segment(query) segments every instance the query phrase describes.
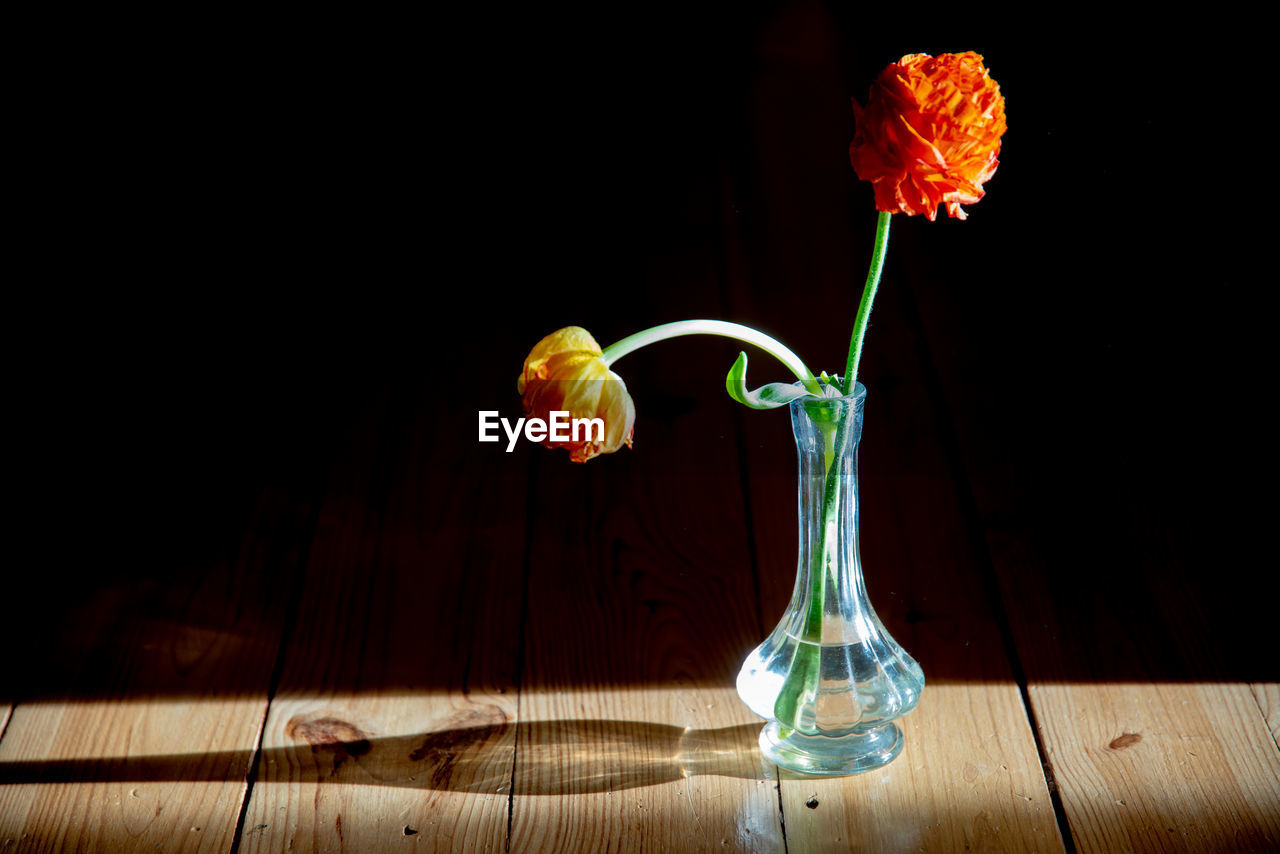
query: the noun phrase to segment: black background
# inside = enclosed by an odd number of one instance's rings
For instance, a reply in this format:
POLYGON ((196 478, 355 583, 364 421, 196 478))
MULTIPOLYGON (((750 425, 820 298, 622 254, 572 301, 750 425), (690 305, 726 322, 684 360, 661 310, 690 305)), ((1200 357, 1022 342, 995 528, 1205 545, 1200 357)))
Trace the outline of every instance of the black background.
MULTIPOLYGON (((818 370, 839 371, 875 226, 872 193, 849 169, 850 97, 862 99, 879 68, 908 52, 979 51, 1007 97, 1009 126, 998 172, 966 222, 895 217, 887 281, 905 253, 930 276, 956 279, 966 368, 981 374, 990 424, 1004 431, 1028 489, 1069 520, 1087 516, 1119 465, 1144 487, 1141 499, 1187 529, 1215 584, 1241 584, 1255 569, 1238 547, 1267 515, 1242 484, 1265 480, 1257 386, 1247 380, 1264 351, 1250 331, 1260 276, 1240 261, 1251 245, 1248 129, 1227 22, 1120 21, 1097 14, 1001 20, 907 10, 895 20, 847 4, 777 3, 442 10, 404 19, 254 18, 167 22, 46 67, 22 136, 32 151, 22 173, 35 189, 15 235, 30 262, 8 316, 20 505, 14 530, 31 549, 15 588, 36 607, 109 579, 161 571, 265 480, 299 478, 373 387, 396 388, 446 407, 520 414, 514 383, 523 356, 541 336, 568 323, 588 327, 604 345, 647 325, 696 316, 726 317, 774 332, 818 370), (779 301, 813 306, 804 328, 777 328, 768 309, 779 301), (725 272, 731 266, 759 299, 735 311, 725 272)), ((706 374, 706 395, 718 395, 731 350, 689 350, 689 371, 706 374)), ((638 356, 632 389, 638 400, 663 393, 638 356)), ((461 453, 491 453, 470 432, 452 437, 461 453)), ((1060 534, 1089 538, 1088 526, 1071 523, 1060 534)))

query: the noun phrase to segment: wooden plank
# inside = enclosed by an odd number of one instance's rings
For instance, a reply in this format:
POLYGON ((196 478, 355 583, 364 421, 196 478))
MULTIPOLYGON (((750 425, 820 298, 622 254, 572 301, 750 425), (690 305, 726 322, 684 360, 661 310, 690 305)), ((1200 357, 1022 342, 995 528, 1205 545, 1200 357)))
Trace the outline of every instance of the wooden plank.
POLYGON ((4 825, 0 841, 18 851, 77 850, 145 851, 161 846, 187 851, 226 851, 231 845, 265 704, 265 684, 263 697, 236 701, 147 699, 132 701, 79 701, 21 704, 15 712, 12 728, 0 753, 3 763, 17 765, 0 771, 7 784, 0 796, 4 825))
POLYGON ((1012 332, 1007 345, 1027 352, 1020 363, 974 345, 990 334, 982 313, 999 294, 963 300, 954 295, 979 287, 954 271, 951 282, 925 265, 912 278, 922 326, 935 353, 941 394, 951 415, 1008 611, 1034 712, 1076 845, 1080 851, 1173 850, 1274 850, 1280 839, 1280 752, 1256 693, 1250 688, 1267 672, 1265 621, 1255 597, 1242 596, 1250 563, 1237 557, 1229 540, 1195 541, 1215 514, 1199 497, 1218 494, 1200 471, 1171 464, 1183 451, 1155 425, 1162 413, 1146 408, 1145 396, 1161 389, 1160 381, 1139 388, 1119 382, 1134 366, 1115 357, 1094 373, 1087 362, 1067 365, 1067 352, 1086 360, 1099 351, 1076 347, 1056 358, 1051 346, 1059 334, 1053 327, 1012 332), (1052 389, 1069 387, 1075 371, 1100 379, 1079 403, 1107 414, 1096 430, 1066 431, 1052 389), (1032 365, 1041 385, 1025 383, 1032 365))
POLYGON ((617 367, 637 399, 636 448, 576 466, 560 455, 540 451, 534 490, 527 632, 510 849, 523 852, 783 850, 775 776, 756 746, 758 724, 737 697, 734 685, 737 667, 760 638, 732 429, 733 413, 721 390, 720 366, 732 363, 721 344, 704 339, 681 339, 629 357, 617 367))
POLYGON ((1273 739, 1280 742, 1280 683, 1270 682, 1266 683, 1253 683, 1251 687, 1273 739))
MULTIPOLYGON (((1028 690, 1078 850, 1272 851, 1280 837, 1280 755, 1250 685, 1236 682, 1126 681, 1119 679, 1095 682, 1058 678, 1074 671, 1046 657, 1042 644, 1028 653, 1028 690)), ((1006 584, 1027 602, 1045 602, 1040 586, 1053 574, 1036 551, 1027 550, 1025 539, 1007 532, 993 532, 989 539, 1006 584), (1006 579, 1015 574, 1024 581, 1016 585, 1006 579)), ((1067 649, 1097 642, 1072 635, 1065 615, 1043 604, 1035 611, 1067 649)), ((1031 633, 1023 621, 1015 621, 1015 630, 1025 638, 1031 633)), ((1126 659, 1130 667, 1141 668, 1141 660, 1126 659)))
POLYGON ((1120 684, 1033 684, 1029 690, 1046 736, 1046 744, 1079 851, 1275 851, 1280 840, 1280 764, 1270 735, 1257 725, 1257 706, 1248 686, 1226 683, 1120 684))
MULTIPOLYGON (((854 778, 821 782, 784 776, 782 786, 788 845, 805 850, 847 850, 853 845, 876 851, 958 850, 1056 851, 1063 845, 1019 689, 1012 674, 951 475, 936 438, 936 416, 925 403, 918 365, 913 365, 910 336, 893 305, 895 281, 889 279, 877 310, 875 358, 869 358, 864 380, 870 388, 860 459, 862 553, 871 601, 892 635, 923 665, 928 683, 919 708, 901 721, 907 739, 903 754, 886 768, 854 778)), ((779 476, 771 477, 761 444, 752 440, 748 457, 752 474, 753 518, 760 553, 762 598, 779 616, 791 591, 795 559, 794 490, 783 490, 779 476)))
POLYGON ((378 405, 365 412, 363 425, 328 490, 281 679, 266 722, 262 752, 240 842, 241 851, 390 850, 398 845, 437 851, 501 851, 505 845, 516 714, 516 642, 519 626, 526 464, 522 453, 506 455, 495 445, 476 445, 476 409, 435 410, 419 384, 394 385, 378 405))
POLYGON ((929 700, 900 722, 907 740, 902 754, 890 766, 855 777, 829 780, 803 778, 785 773, 782 781, 788 846, 791 850, 820 851, 1063 851, 1063 844, 1038 764, 1026 750, 1025 719, 1020 695, 1006 686, 945 682, 928 686, 929 700), (1021 716, 1023 727, 1011 726, 1021 716))
MULTIPOLYGON (((886 768, 848 779, 813 780, 784 775, 781 785, 787 844, 792 851, 887 851, 958 850, 1061 851, 1064 845, 1026 711, 1008 656, 984 572, 982 545, 968 525, 952 463, 939 444, 939 415, 930 404, 914 336, 902 315, 902 289, 892 257, 875 309, 859 378, 870 388, 860 452, 861 550, 871 602, 891 633, 921 663, 928 681, 919 708, 901 721, 906 737, 904 753, 886 768)), ((820 15, 780 22, 772 37, 806 45, 770 52, 756 94, 758 161, 785 165, 766 174, 763 185, 734 191, 755 200, 756 216, 729 259, 741 282, 733 289, 735 317, 775 332, 803 354, 813 369, 841 373, 874 228, 874 212, 852 220, 847 213, 846 163, 817 153, 797 157, 796 148, 844 134, 833 119, 789 97, 797 89, 831 104, 844 100, 832 57, 821 52, 828 35, 820 15)), ((793 589, 796 558, 796 479, 794 446, 786 413, 747 413, 742 417, 753 529, 757 540, 763 620, 769 628, 780 617, 793 589)), ((777 379, 762 362, 755 383, 777 379)))
MULTIPOLYGON (((133 851, 226 851, 231 847, 254 751, 266 711, 268 682, 279 644, 283 607, 312 519, 313 508, 292 492, 265 490, 254 512, 255 523, 241 545, 201 566, 172 566, 166 583, 118 589, 107 587, 88 599, 86 611, 73 613, 65 642, 54 651, 58 657, 78 652, 88 668, 59 690, 48 684, 18 702, 0 743, 0 843, 6 851, 90 850, 133 851)), ((52 656, 46 661, 51 672, 61 667, 52 656)))

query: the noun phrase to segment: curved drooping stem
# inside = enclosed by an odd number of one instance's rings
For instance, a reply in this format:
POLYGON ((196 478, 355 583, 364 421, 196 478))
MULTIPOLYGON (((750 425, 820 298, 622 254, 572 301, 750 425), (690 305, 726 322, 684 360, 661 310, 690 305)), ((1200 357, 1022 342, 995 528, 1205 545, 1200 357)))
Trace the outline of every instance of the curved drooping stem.
POLYGON ((752 344, 779 360, 802 382, 807 390, 816 395, 822 395, 821 387, 812 372, 794 352, 772 337, 744 325, 718 320, 695 319, 659 325, 631 335, 605 348, 601 358, 609 367, 620 358, 645 346, 674 337, 697 334, 708 334, 731 338, 752 344))

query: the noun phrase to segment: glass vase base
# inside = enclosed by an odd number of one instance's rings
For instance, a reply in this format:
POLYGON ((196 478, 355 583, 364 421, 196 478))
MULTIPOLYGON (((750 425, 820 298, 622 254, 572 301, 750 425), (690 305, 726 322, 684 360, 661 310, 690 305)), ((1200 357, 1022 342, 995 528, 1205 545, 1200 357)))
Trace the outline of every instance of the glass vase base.
POLYGON ((815 776, 849 776, 867 772, 886 765, 900 754, 905 740, 902 730, 892 722, 863 733, 855 733, 839 737, 809 736, 793 731, 786 731, 776 722, 769 722, 759 736, 759 744, 764 756, 782 768, 804 774, 815 776), (782 732, 790 732, 784 738, 782 732))

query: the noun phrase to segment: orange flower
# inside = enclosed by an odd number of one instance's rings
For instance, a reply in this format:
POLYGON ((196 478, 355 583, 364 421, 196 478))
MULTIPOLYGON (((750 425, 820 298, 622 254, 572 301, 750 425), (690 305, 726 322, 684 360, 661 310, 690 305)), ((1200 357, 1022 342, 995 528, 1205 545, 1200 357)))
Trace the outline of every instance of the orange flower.
POLYGON ((602 350, 589 332, 579 327, 566 327, 542 339, 526 357, 518 385, 526 415, 550 422, 552 412, 569 412, 568 419, 602 419, 603 431, 594 431, 586 425, 575 435, 572 429, 566 430, 571 438, 552 440, 550 431, 542 444, 551 448, 568 448, 571 461, 583 462, 602 453, 612 453, 625 444, 631 447, 635 414, 634 405, 621 378, 610 370, 602 358, 602 350))
POLYGON ((1004 97, 975 52, 934 56, 911 54, 884 69, 872 87, 865 109, 853 102, 856 130, 849 154, 858 177, 873 183, 877 210, 892 213, 923 214, 933 221, 942 203, 950 216, 964 220, 966 214, 959 205, 976 203, 985 195, 982 186, 996 171, 1001 137, 1006 129, 1004 97))

